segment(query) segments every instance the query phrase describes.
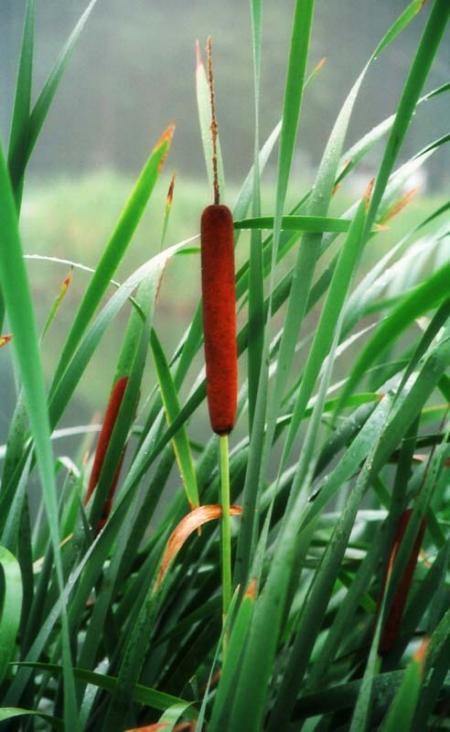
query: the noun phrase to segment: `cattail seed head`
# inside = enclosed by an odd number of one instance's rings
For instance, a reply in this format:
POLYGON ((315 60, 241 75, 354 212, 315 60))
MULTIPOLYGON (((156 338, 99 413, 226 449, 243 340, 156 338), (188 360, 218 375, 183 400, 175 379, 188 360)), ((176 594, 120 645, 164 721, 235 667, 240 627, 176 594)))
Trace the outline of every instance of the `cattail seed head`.
POLYGON ((208 407, 212 429, 218 434, 228 434, 232 429, 236 418, 237 400, 237 355, 234 256, 234 230, 231 212, 226 206, 213 204, 204 209, 201 221, 201 257, 204 333, 208 407))

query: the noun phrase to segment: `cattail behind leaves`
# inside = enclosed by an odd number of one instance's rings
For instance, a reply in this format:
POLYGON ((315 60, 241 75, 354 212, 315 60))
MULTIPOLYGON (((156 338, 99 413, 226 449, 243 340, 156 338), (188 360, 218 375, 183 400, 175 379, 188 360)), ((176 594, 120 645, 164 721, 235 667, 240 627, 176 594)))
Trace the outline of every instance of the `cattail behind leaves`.
MULTIPOLYGON (((384 626, 379 648, 380 655, 385 655, 390 651, 398 637, 401 629, 401 623, 420 549, 426 528, 426 518, 421 521, 420 527, 405 569, 396 589, 384 626)), ((413 510, 407 509, 401 516, 391 550, 386 574, 384 579, 382 595, 396 560, 402 540, 406 532, 413 510)))
MULTIPOLYGON (((111 392, 101 431, 100 432, 95 454, 94 461, 85 498, 85 504, 87 504, 93 493, 98 483, 105 458, 127 385, 128 381, 128 376, 123 376, 116 381, 111 392)), ((123 450, 111 484, 107 500, 104 507, 97 529, 100 530, 105 524, 110 512, 114 495, 117 485, 124 456, 125 449, 123 450)))

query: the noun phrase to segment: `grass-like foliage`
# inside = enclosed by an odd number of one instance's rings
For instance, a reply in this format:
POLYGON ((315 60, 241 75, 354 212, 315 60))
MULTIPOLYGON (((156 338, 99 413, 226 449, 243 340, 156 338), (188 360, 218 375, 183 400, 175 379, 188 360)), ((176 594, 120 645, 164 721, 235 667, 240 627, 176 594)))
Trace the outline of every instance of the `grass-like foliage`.
MULTIPOLYGON (((449 0, 412 0, 382 39, 351 87, 330 133, 312 188, 289 210, 287 204, 294 151, 301 142, 301 118, 307 103, 308 85, 321 83, 309 51, 315 10, 314 0, 296 0, 280 122, 266 142, 259 137, 260 74, 264 15, 263 0, 250 2, 254 66, 255 158, 234 205, 239 368, 238 429, 228 439, 213 434, 203 443, 190 437, 197 420, 204 424, 205 383, 200 276, 198 280, 198 307, 176 351, 168 353, 154 320, 165 264, 183 255, 184 267, 199 271, 197 232, 186 230, 183 241, 167 247, 174 184, 154 230, 163 233, 160 250, 120 284, 116 274, 155 187, 171 145, 173 125, 160 135, 126 201, 75 313, 50 384, 45 383, 40 353, 51 347, 52 329, 66 303, 67 276, 44 325, 38 327, 19 231, 20 209, 28 165, 74 45, 96 2, 91 1, 33 106, 34 0, 28 0, 8 151, 0 152, 0 296, 1 346, 12 351, 19 389, 7 443, 1 450, 0 531, 0 724, 4 730, 58 729, 121 732, 132 729, 249 732, 260 730, 403 730, 447 729, 450 694, 449 528, 450 274, 448 247, 450 201, 444 202, 381 254, 378 239, 409 200, 408 178, 449 140, 434 137, 406 163, 400 156, 412 117, 450 88, 427 89, 427 75, 444 39, 450 8, 449 0), (420 14, 424 30, 411 59, 397 109, 347 150, 344 143, 353 111, 372 64, 420 14), (112 386, 98 436, 87 425, 80 455, 55 459, 59 425, 104 334, 114 329, 118 316, 117 363, 104 371, 112 386), (344 211, 332 200, 338 185, 378 150, 376 177, 344 211), (276 184, 270 208, 260 205, 265 166, 270 156, 278 156, 276 184), (178 490, 167 487, 176 474, 178 490), (144 376, 152 364, 153 383, 144 376)), ((209 179, 228 205, 219 139, 211 139, 210 79, 197 49, 196 85, 200 127, 209 179)))

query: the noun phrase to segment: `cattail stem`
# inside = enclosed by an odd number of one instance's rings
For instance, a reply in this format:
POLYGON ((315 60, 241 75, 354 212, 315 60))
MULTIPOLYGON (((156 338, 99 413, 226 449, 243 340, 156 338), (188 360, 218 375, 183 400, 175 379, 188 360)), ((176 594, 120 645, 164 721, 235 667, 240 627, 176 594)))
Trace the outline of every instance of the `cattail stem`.
POLYGON ((231 600, 232 589, 231 560, 231 533, 230 510, 230 486, 229 463, 229 449, 228 434, 220 436, 219 440, 221 491, 222 518, 221 529, 222 561, 222 574, 223 622, 225 622, 231 600))

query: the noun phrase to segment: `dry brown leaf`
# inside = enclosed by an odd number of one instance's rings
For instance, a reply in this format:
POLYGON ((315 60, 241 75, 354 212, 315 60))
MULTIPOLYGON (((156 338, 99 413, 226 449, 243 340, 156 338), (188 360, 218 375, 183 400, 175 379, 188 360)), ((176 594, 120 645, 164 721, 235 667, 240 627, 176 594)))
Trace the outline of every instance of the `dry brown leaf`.
MULTIPOLYGON (((203 525, 211 521, 221 518, 222 514, 222 506, 219 504, 208 504, 210 505, 199 506, 186 515, 179 523, 169 538, 164 554, 161 561, 156 584, 156 588, 159 588, 167 572, 170 565, 190 535, 203 525)), ((230 507, 230 515, 235 516, 241 515, 242 509, 240 506, 234 505, 230 507)))

